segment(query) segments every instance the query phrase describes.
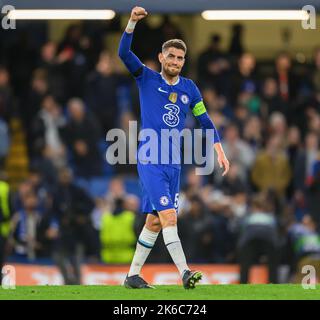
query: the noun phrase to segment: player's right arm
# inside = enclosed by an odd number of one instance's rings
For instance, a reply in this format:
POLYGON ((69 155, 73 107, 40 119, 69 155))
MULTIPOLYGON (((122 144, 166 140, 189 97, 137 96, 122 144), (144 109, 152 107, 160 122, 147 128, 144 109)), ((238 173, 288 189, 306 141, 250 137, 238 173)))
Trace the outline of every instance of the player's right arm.
POLYGON ((118 52, 119 56, 126 66, 130 73, 134 75, 135 77, 139 76, 142 72, 143 68, 143 64, 135 54, 130 50, 132 41, 133 33, 136 23, 147 15, 147 13, 145 9, 141 7, 134 7, 131 12, 130 18, 126 28, 121 38, 118 52))

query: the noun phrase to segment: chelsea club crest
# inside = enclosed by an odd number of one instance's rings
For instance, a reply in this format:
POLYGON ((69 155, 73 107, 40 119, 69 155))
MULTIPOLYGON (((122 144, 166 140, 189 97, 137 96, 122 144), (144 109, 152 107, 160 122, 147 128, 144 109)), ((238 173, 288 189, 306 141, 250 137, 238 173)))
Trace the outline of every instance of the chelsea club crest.
POLYGON ((183 103, 186 104, 189 102, 189 99, 187 95, 183 94, 180 98, 183 103))
POLYGON ((169 204, 169 200, 167 196, 162 196, 160 199, 160 204, 163 206, 167 206, 169 204))

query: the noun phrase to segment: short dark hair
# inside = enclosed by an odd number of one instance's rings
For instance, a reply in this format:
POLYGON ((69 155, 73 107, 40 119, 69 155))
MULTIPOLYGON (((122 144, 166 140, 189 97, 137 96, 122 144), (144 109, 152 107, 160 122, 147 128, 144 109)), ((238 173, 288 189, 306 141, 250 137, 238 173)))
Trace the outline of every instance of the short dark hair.
POLYGON ((273 210, 272 198, 271 200, 267 193, 259 193, 254 195, 253 196, 251 200, 251 207, 257 210, 261 210, 267 212, 272 212, 273 210))
POLYGON ((183 50, 186 54, 187 50, 187 48, 185 42, 183 40, 179 39, 172 39, 163 43, 162 48, 162 52, 171 47, 175 47, 174 48, 183 50))

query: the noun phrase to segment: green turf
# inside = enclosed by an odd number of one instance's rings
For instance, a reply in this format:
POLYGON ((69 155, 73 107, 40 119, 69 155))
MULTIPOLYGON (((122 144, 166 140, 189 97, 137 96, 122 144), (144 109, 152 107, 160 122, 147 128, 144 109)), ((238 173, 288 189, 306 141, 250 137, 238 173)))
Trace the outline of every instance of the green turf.
POLYGON ((179 286, 172 285, 170 286, 156 286, 156 289, 145 289, 141 290, 127 289, 121 286, 24 286, 20 286, 10 290, 0 288, 0 300, 98 300, 143 300, 147 299, 154 300, 169 300, 173 299, 180 300, 196 300, 200 299, 207 300, 271 300, 320 300, 320 286, 318 285, 316 289, 303 289, 301 285, 294 285, 290 284, 282 285, 273 285, 199 285, 195 290, 186 290, 179 286))

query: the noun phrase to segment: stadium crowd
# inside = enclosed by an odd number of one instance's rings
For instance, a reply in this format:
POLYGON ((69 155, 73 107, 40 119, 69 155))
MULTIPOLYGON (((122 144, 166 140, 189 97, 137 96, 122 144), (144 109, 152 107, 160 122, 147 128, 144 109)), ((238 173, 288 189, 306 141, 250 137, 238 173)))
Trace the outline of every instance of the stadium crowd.
MULTIPOLYGON (((103 43, 104 38, 115 32, 123 32, 116 23, 109 25, 88 23, 70 25, 59 44, 47 39, 42 25, 31 33, 27 28, 19 28, 10 35, 10 41, 0 41, 0 163, 3 180, 11 181, 7 164, 12 144, 12 123, 19 121, 22 125, 29 166, 28 176, 11 188, 11 232, 5 248, 12 261, 35 262, 42 258, 52 258, 59 266, 67 283, 79 283, 80 272, 78 267, 81 260, 98 263, 130 263, 137 237, 144 223, 144 216, 140 214, 139 183, 134 165, 109 165, 105 160, 107 145, 105 133, 112 128, 121 128, 129 135, 128 121, 139 120, 139 103, 137 89, 132 78, 124 72, 119 59, 103 43), (67 263, 73 264, 75 269, 72 276, 68 276, 67 263)), ((194 263, 247 263, 261 252, 262 260, 267 256, 273 267, 282 264, 289 264, 293 273, 300 258, 320 253, 319 226, 320 222, 320 47, 315 49, 312 61, 299 63, 287 52, 281 52, 271 61, 258 61, 242 44, 243 29, 237 24, 232 30, 233 34, 228 51, 220 49, 222 40, 219 34, 213 34, 206 49, 199 55, 197 61, 187 60, 184 75, 191 75, 201 89, 206 108, 219 131, 226 154, 231 164, 230 173, 222 179, 219 168, 210 176, 196 176, 193 166, 183 166, 179 207, 179 229, 187 260, 194 263)), ((159 71, 156 56, 163 41, 173 38, 181 38, 188 43, 176 25, 166 17, 160 27, 152 28, 144 21, 138 24, 134 37, 133 51, 149 67, 159 71)), ((170 258, 160 236, 147 262, 169 262, 170 258)), ((196 128, 197 124, 191 114, 186 124, 190 128, 196 128)), ((242 281, 246 283, 246 275, 242 274, 242 281)))

